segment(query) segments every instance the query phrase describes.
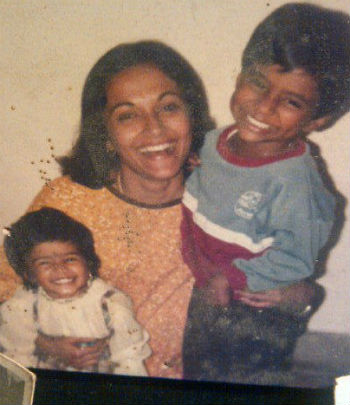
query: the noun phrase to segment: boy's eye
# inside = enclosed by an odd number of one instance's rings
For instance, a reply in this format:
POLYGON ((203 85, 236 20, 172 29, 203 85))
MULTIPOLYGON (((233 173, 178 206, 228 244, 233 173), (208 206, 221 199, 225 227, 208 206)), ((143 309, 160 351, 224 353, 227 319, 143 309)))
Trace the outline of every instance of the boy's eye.
POLYGON ((286 101, 287 105, 292 107, 296 109, 300 109, 304 106, 302 104, 299 100, 291 99, 286 99, 286 101))
POLYGON ((263 90, 267 89, 267 83, 261 78, 257 76, 251 75, 249 75, 245 77, 246 82, 251 85, 261 90, 263 90))

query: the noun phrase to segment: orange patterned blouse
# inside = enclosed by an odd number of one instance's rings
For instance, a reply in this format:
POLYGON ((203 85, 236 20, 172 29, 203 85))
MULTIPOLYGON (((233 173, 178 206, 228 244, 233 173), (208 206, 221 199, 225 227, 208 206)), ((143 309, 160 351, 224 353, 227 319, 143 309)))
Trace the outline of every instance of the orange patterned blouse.
MULTIPOLYGON (((155 377, 182 378, 182 363, 181 359, 182 341, 188 305, 193 284, 193 278, 189 270, 182 260, 180 247, 181 239, 180 233, 181 207, 178 201, 164 208, 145 208, 122 199, 107 188, 95 190, 83 186, 71 181, 68 177, 60 177, 44 187, 34 200, 29 210, 35 210, 45 206, 56 208, 86 225, 93 233, 97 253, 101 260, 100 277, 123 291, 131 297, 138 322, 146 328, 150 335, 150 344, 153 355, 145 361, 149 375, 155 377)), ((1 253, 0 260, 0 299, 8 298, 14 291, 19 281, 1 253)))

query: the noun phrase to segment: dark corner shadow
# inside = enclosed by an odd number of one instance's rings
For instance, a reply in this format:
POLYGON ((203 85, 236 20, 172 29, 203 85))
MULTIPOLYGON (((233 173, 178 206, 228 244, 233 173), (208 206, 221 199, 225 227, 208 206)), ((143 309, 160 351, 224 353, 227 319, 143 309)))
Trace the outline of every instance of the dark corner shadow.
POLYGON ((341 231, 344 225, 345 219, 345 208, 347 204, 347 199, 337 190, 336 186, 327 169, 327 165, 320 153, 320 149, 318 145, 309 140, 306 142, 310 145, 310 150, 322 179, 326 187, 336 198, 335 217, 335 221, 328 241, 325 246, 321 249, 315 268, 315 272, 312 278, 315 280, 319 278, 325 274, 327 261, 330 252, 337 243, 340 237, 341 231))

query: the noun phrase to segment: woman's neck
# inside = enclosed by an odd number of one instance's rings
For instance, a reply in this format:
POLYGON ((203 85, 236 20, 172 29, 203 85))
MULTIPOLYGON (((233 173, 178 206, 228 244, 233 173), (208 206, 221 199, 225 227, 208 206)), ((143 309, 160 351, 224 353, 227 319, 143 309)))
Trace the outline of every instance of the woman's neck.
POLYGON ((182 173, 170 179, 163 180, 142 178, 121 170, 120 172, 114 174, 112 177, 114 181, 114 186, 118 192, 126 196, 126 197, 142 204, 155 205, 163 204, 171 202, 182 197, 183 191, 183 177, 182 173))

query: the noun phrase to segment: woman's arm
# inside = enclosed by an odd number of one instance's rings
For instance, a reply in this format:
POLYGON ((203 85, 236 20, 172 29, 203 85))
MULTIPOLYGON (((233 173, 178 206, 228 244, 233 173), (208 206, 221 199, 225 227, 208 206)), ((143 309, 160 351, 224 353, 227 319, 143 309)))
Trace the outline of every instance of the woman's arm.
POLYGON ((151 355, 151 350, 148 344, 149 336, 147 332, 135 319, 132 307, 131 301, 126 295, 117 290, 112 296, 105 300, 110 318, 110 327, 115 331, 110 338, 110 344, 111 360, 115 363, 114 372, 116 374, 147 376, 147 370, 143 361, 151 355))
POLYGON ((40 351, 51 357, 59 359, 68 366, 71 366, 79 370, 85 369, 96 364, 107 343, 107 339, 100 339, 96 341, 96 339, 65 337, 50 337, 43 334, 39 334, 35 342, 40 351), (92 341, 96 342, 96 344, 89 346, 80 345, 83 343, 91 342, 92 341))

